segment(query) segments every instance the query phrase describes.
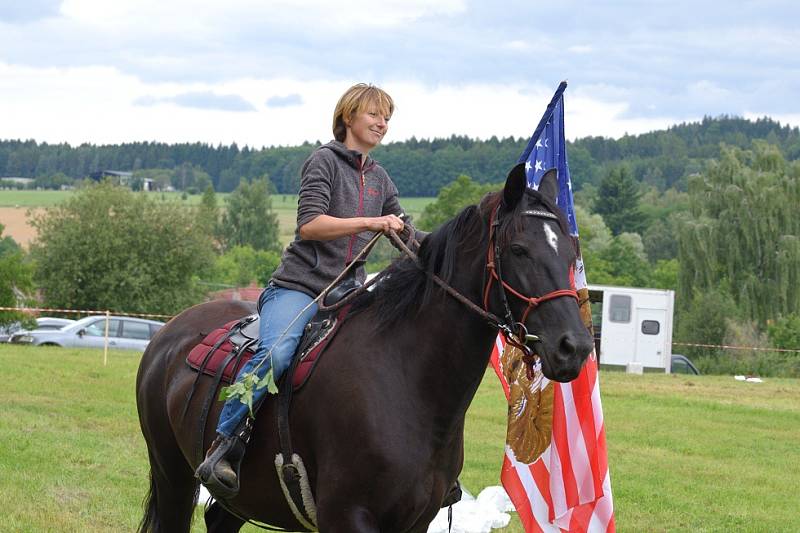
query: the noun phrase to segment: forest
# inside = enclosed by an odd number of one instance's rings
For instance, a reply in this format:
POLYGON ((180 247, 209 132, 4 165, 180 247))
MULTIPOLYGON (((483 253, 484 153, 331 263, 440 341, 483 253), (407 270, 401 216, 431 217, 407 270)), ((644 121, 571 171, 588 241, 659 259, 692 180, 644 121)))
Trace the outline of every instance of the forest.
MULTIPOLYGON (((278 193, 295 193, 298 187, 299 169, 305 159, 319 143, 307 143, 299 146, 256 148, 236 145, 174 144, 143 142, 99 146, 38 143, 32 140, 0 140, 0 176, 35 178, 37 187, 57 188, 102 170, 131 171, 145 176, 166 177, 174 188, 204 191, 207 179, 217 192, 229 192, 236 188, 242 178, 249 180, 267 175, 278 193)), ((788 161, 800 159, 800 131, 767 118, 752 121, 734 117, 704 118, 701 122, 679 124, 665 130, 613 139, 600 137, 588 137, 568 142, 569 162, 574 185, 578 191, 586 184, 597 185, 608 169, 624 161, 637 181, 650 185, 662 192, 667 189, 686 190, 687 176, 702 170, 705 161, 720 156, 720 145, 749 148, 753 139, 762 139, 778 148, 788 161)), ((476 140, 461 136, 453 136, 446 139, 411 139, 378 147, 372 154, 390 173, 402 196, 435 196, 442 187, 464 173, 479 183, 495 183, 502 180, 525 146, 527 139, 515 138, 476 140)))

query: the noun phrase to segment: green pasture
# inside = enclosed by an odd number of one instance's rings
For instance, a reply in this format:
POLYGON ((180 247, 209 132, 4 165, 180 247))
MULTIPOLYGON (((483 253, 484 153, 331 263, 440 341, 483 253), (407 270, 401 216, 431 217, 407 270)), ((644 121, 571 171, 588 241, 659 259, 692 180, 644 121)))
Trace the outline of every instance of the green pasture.
MULTIPOLYGON (((601 382, 618 531, 800 531, 800 400, 800 380, 770 379, 762 384, 739 382, 730 377, 650 375, 636 376, 620 373, 602 373, 601 382)), ((87 532, 134 531, 141 515, 141 503, 148 485, 146 452, 138 426, 134 396, 134 385, 139 353, 111 351, 107 366, 102 366, 102 351, 0 345, 0 406, 0 500, 4 503, 0 531, 29 532, 87 532)), ((461 480, 474 495, 486 486, 497 485, 504 444, 505 403, 494 373, 489 370, 467 417, 466 461, 461 480)), ((514 516, 508 532, 522 532, 518 519, 514 516)), ((204 531, 198 512, 194 531, 204 531)), ((259 531, 249 525, 246 531, 259 531)))
MULTIPOLYGON (((46 207, 58 204, 74 193, 74 191, 32 190, 0 190, 0 207, 46 207)), ((180 192, 141 192, 154 198, 166 201, 174 201, 188 205, 199 205, 202 195, 198 194, 185 196, 180 192)), ((434 198, 422 197, 403 197, 400 202, 410 214, 418 216, 424 208, 434 198)), ((276 194, 272 196, 274 209, 278 211, 287 210, 296 211, 297 195, 285 194, 276 194)), ((222 207, 227 193, 217 193, 218 201, 222 207)))
MULTIPOLYGON (((27 190, 0 190, 0 207, 12 207, 27 208, 50 207, 63 201, 73 194, 73 191, 27 190)), ((287 244, 293 240, 296 222, 297 195, 281 194, 272 195, 272 206, 278 218, 280 242, 287 244)), ((201 195, 184 195, 180 192, 140 192, 158 200, 174 202, 180 205, 195 206, 200 204, 201 195)), ((418 219, 426 205, 435 199, 427 197, 410 197, 401 199, 402 206, 414 219, 418 219)), ((218 206, 225 208, 225 198, 228 193, 217 193, 218 206)))
MULTIPOLYGON (((45 190, 0 190, 0 207, 47 207, 55 205, 69 198, 75 192, 70 190, 65 191, 45 190)), ((187 195, 184 197, 182 192, 142 192, 139 194, 144 194, 156 199, 166 201, 173 201, 188 205, 200 205, 201 195, 187 195)), ((222 204, 227 193, 217 193, 218 201, 222 204)))
MULTIPOLYGON (((75 193, 70 190, 65 191, 47 190, 0 190, 0 207, 49 207, 62 202, 75 193)), ((177 202, 186 205, 200 205, 201 195, 186 195, 185 198, 181 192, 142 192, 139 194, 144 194, 158 200, 177 202)), ((227 193, 217 193, 218 201, 222 204, 227 193)))
POLYGON ((0 207, 47 207, 58 204, 74 193, 72 191, 36 190, 0 190, 0 207))
MULTIPOLYGON (((296 224, 297 200, 297 195, 288 195, 278 194, 272 196, 272 207, 278 217, 280 241, 285 245, 290 243, 294 239, 294 235, 296 224)), ((403 207, 414 220, 418 220, 426 205, 436 199, 428 197, 410 197, 408 198, 401 198, 401 204, 403 207)))

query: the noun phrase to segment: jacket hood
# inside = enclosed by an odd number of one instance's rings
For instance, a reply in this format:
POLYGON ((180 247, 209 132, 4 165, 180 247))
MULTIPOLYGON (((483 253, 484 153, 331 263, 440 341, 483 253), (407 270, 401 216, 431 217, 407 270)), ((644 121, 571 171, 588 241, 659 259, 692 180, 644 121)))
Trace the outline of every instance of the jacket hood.
MULTIPOLYGON (((322 148, 326 148, 332 151, 341 159, 347 162, 348 165, 357 170, 361 169, 359 161, 363 155, 358 151, 349 149, 341 142, 334 140, 320 147, 322 148)), ((375 161, 367 155, 366 160, 364 163, 363 170, 365 171, 372 167, 375 163, 375 161)))

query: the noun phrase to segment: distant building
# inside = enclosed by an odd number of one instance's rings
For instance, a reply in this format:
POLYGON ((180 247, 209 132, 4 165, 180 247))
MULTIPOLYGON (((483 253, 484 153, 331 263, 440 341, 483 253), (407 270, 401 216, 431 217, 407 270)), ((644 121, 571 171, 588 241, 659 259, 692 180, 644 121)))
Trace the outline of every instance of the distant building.
POLYGON ((256 282, 253 282, 247 287, 230 288, 209 293, 209 298, 213 300, 229 300, 244 301, 257 302, 260 295, 263 290, 263 287, 258 286, 256 282))
POLYGON ((0 176, 0 182, 8 183, 8 184, 12 183, 19 184, 26 186, 34 182, 33 178, 16 177, 10 176, 6 177, 0 176))
MULTIPOLYGON (((120 185, 132 187, 134 179, 133 178, 133 172, 112 170, 102 170, 90 173, 89 177, 95 181, 101 181, 107 178, 120 185)), ((147 191, 153 191, 153 180, 149 178, 142 178, 142 190, 147 191)))
POLYGON ((131 181, 133 177, 133 173, 127 171, 105 170, 102 170, 90 173, 89 177, 93 180, 97 181, 101 181, 106 178, 109 178, 119 180, 119 184, 127 184, 131 181))

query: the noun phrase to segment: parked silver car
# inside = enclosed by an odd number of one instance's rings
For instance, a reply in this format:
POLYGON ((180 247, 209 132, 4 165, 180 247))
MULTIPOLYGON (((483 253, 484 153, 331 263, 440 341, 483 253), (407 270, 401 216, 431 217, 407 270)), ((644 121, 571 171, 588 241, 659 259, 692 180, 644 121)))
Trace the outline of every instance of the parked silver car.
MULTIPOLYGON (((40 330, 57 330, 62 328, 75 322, 74 320, 54 317, 39 317, 35 319, 36 323, 35 329, 40 330)), ((7 326, 0 327, 0 342, 9 342, 12 335, 17 333, 21 333, 25 331, 21 324, 18 321, 7 326)))
MULTIPOLYGON (((105 344, 106 316, 88 316, 55 331, 38 329, 20 332, 11 336, 10 343, 44 346, 81 347, 90 347, 103 348, 105 344)), ((131 349, 144 351, 151 338, 164 324, 163 322, 123 316, 110 316, 108 326, 108 344, 110 348, 131 349)))

